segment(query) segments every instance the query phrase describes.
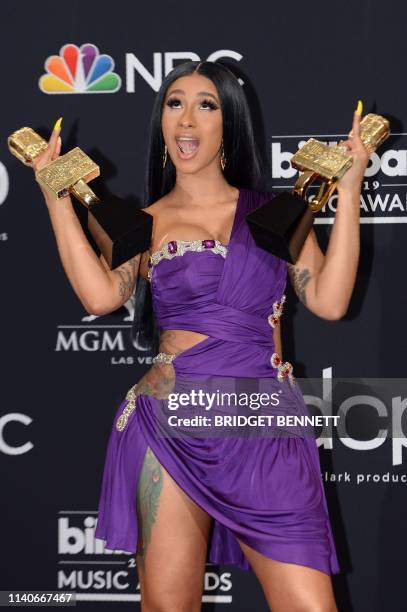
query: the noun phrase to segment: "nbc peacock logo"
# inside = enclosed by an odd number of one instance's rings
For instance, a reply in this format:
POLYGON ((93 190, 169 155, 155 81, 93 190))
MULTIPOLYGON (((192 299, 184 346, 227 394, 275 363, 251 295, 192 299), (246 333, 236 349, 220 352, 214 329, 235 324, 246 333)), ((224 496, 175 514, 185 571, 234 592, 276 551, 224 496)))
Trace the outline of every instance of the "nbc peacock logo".
POLYGON ((48 57, 44 66, 47 72, 39 80, 39 87, 44 93, 51 94, 106 93, 113 93, 119 90, 121 86, 121 78, 113 71, 115 66, 113 58, 106 54, 99 54, 99 48, 92 44, 87 43, 79 47, 73 44, 67 44, 62 47, 59 54, 48 57))

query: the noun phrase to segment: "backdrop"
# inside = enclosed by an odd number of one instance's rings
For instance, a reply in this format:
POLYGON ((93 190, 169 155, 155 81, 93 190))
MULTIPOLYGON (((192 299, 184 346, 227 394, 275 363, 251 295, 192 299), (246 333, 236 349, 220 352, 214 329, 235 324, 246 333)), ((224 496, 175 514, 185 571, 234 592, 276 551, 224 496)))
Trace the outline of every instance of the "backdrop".
MULTIPOLYGON (((298 377, 392 379, 393 396, 398 398, 405 374, 405 268, 407 171, 405 69, 407 5, 400 2, 360 1, 268 3, 255 0, 249 3, 133 2, 99 0, 60 2, 2 2, 0 9, 2 83, 0 169, 0 251, 2 266, 2 403, 0 417, 0 458, 2 470, 2 553, 1 589, 65 589, 78 591, 78 609, 140 608, 137 575, 132 556, 107 551, 93 538, 105 450, 113 416, 124 394, 150 366, 152 355, 138 352, 130 342, 131 303, 108 316, 88 317, 64 275, 44 200, 30 170, 7 152, 6 137, 20 126, 31 126, 47 138, 56 119, 63 114, 63 151, 79 145, 101 166, 101 177, 92 184, 97 193, 108 192, 138 204, 143 193, 148 127, 153 101, 164 76, 177 64, 191 58, 225 61, 238 72, 250 101, 259 141, 270 161, 271 187, 278 191, 294 184, 296 173, 289 167, 290 156, 309 135, 334 144, 349 130, 358 98, 363 99, 365 111, 379 112, 391 120, 393 136, 371 159, 361 197, 361 259, 356 287, 348 314, 338 322, 323 321, 306 311, 289 288, 283 327, 284 358, 292 362, 298 377), (76 55, 81 52, 75 76, 71 76, 76 55)), ((372 414, 373 433, 363 441, 325 437, 318 439, 324 479, 342 573, 333 580, 340 610, 361 612, 406 611, 404 577, 407 558, 405 511, 406 506, 405 435, 391 436, 392 410, 372 414)), ((230 568, 207 565, 203 610, 267 610, 255 576, 230 568)), ((316 217, 315 227, 323 250, 327 244, 336 202, 335 196, 316 217)))

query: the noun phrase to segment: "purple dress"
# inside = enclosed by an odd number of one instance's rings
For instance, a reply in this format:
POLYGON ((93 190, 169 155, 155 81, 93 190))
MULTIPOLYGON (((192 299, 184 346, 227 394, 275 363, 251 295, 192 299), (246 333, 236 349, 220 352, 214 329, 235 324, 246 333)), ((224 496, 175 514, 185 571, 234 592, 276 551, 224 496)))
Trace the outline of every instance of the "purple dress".
MULTIPOLYGON (((244 570, 252 569, 236 538, 269 558, 311 567, 329 574, 340 573, 321 475, 318 450, 314 437, 299 435, 268 437, 225 437, 201 438, 156 436, 155 414, 162 400, 142 394, 137 397, 136 406, 122 432, 116 428, 116 423, 128 402, 125 398, 118 409, 108 444, 101 490, 96 537, 105 541, 105 548, 135 553, 137 549, 136 489, 144 457, 148 445, 162 465, 183 490, 214 519, 208 546, 208 561, 217 564, 232 564, 244 570)), ((192 330, 209 336, 176 356, 172 362, 177 379, 211 376, 252 377, 284 387, 287 412, 310 415, 288 364, 281 363, 275 352, 272 333, 273 321, 280 316, 287 276, 286 262, 257 247, 246 224, 245 215, 273 197, 272 193, 240 189, 230 242, 223 254, 215 248, 186 251, 170 258, 163 258, 150 269, 154 311, 159 328, 192 330)))

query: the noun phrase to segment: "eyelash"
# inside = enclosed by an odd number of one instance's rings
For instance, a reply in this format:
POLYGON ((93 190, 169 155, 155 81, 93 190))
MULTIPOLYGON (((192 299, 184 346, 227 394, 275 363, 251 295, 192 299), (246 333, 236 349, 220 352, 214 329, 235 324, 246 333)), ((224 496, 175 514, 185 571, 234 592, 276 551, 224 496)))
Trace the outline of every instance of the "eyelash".
MULTIPOLYGON (((212 110, 216 110, 219 108, 218 107, 212 100, 208 99, 203 99, 201 103, 202 104, 207 104, 210 108, 212 110)), ((173 103, 176 102, 180 103, 180 100, 176 98, 172 98, 168 99, 166 104, 171 108, 173 108, 173 103)))

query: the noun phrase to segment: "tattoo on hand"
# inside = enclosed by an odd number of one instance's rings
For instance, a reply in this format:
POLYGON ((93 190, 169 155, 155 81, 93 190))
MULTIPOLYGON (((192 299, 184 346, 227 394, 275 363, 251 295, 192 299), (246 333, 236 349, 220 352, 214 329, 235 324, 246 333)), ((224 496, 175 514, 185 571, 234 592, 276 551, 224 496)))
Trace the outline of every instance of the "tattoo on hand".
POLYGON ((311 277, 310 271, 306 268, 298 268, 291 264, 288 264, 288 269, 291 280, 295 291, 298 297, 303 304, 306 305, 306 286, 309 281, 311 277))

